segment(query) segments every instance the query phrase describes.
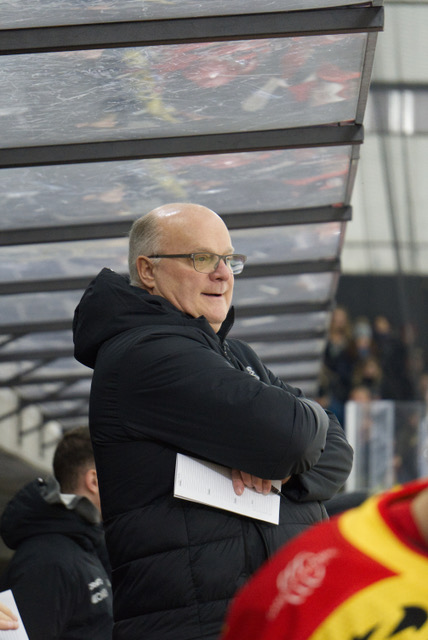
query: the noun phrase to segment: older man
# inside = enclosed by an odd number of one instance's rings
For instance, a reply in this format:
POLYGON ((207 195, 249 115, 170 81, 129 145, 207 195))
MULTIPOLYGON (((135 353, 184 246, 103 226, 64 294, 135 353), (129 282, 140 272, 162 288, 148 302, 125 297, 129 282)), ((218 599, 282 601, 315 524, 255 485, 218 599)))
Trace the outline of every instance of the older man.
POLYGON ((107 543, 113 570, 115 640, 213 640, 218 637, 227 606, 239 586, 285 541, 326 515, 321 502, 330 497, 343 485, 351 468, 352 452, 336 419, 270 372, 246 343, 226 337, 233 323, 232 297, 234 277, 242 271, 246 256, 235 254, 227 227, 217 214, 203 206, 187 203, 174 203, 157 208, 135 222, 130 233, 129 262, 131 282, 105 268, 89 286, 77 308, 74 321, 75 356, 81 362, 94 369, 91 397, 90 426, 97 466, 107 543), (174 497, 174 477, 177 453, 183 453, 231 468, 235 491, 239 496, 248 486, 263 494, 270 491, 272 480, 283 480, 279 526, 174 497))

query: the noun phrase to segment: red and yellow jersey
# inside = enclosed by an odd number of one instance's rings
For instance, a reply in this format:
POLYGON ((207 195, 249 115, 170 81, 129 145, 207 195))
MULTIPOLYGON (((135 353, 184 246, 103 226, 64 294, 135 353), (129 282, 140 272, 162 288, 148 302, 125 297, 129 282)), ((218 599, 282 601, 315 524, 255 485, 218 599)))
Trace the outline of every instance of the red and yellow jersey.
MULTIPOLYGON (((359 507, 345 512, 329 521, 312 527, 289 543, 266 564, 242 590, 232 605, 221 640, 428 640, 428 549, 423 546, 413 522, 397 527, 397 520, 388 516, 397 503, 409 504, 412 497, 428 486, 428 481, 417 481, 369 499, 359 507), (407 536, 414 526, 415 536, 407 536)), ((411 518, 409 509, 400 511, 400 518, 411 518)))

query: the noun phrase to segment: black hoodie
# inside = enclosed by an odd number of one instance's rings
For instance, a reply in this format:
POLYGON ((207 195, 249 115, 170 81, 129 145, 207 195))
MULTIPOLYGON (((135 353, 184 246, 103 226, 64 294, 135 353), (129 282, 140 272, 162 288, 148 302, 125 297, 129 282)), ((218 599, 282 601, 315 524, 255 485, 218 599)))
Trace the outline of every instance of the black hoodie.
POLYGON ((352 464, 352 452, 336 419, 270 372, 246 343, 226 337, 232 323, 233 310, 216 335, 204 317, 194 318, 182 313, 166 300, 130 285, 126 279, 105 268, 87 289, 75 312, 74 326, 75 358, 94 369, 90 406, 90 427, 97 467, 107 544, 113 571, 115 640, 179 640, 216 639, 229 601, 237 589, 262 562, 285 541, 326 515, 320 501, 330 498, 344 484, 352 464), (294 476, 284 487, 279 526, 271 525, 172 497, 176 452, 199 457, 264 478, 277 479, 294 476))
POLYGON ((7 505, 1 519, 1 535, 6 545, 16 551, 0 581, 0 590, 11 588, 30 640, 110 640, 112 636, 112 599, 109 565, 105 547, 103 530, 95 507, 85 498, 76 496, 68 507, 61 502, 58 483, 51 477, 47 482, 41 479, 35 480, 21 489, 7 505))

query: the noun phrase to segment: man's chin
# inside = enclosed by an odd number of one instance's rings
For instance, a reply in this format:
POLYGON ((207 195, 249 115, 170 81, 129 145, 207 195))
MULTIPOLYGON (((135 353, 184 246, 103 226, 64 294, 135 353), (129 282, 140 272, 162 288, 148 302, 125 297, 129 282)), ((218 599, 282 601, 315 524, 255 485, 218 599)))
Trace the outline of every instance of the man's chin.
POLYGON ((227 314, 223 315, 215 315, 217 316, 210 315, 212 316, 205 315, 205 317, 208 322, 215 332, 217 333, 225 319, 227 314))

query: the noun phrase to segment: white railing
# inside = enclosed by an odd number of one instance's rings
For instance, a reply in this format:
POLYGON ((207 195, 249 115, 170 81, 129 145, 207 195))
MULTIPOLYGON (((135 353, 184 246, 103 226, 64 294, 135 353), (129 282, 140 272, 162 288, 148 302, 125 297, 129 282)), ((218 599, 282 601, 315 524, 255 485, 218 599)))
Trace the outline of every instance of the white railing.
POLYGON ((402 483, 416 478, 428 476, 428 408, 424 402, 400 402, 385 400, 377 400, 367 403, 351 401, 346 404, 345 413, 345 428, 347 436, 354 449, 354 465, 346 486, 347 491, 363 490, 380 491, 389 488, 398 483, 402 483))

